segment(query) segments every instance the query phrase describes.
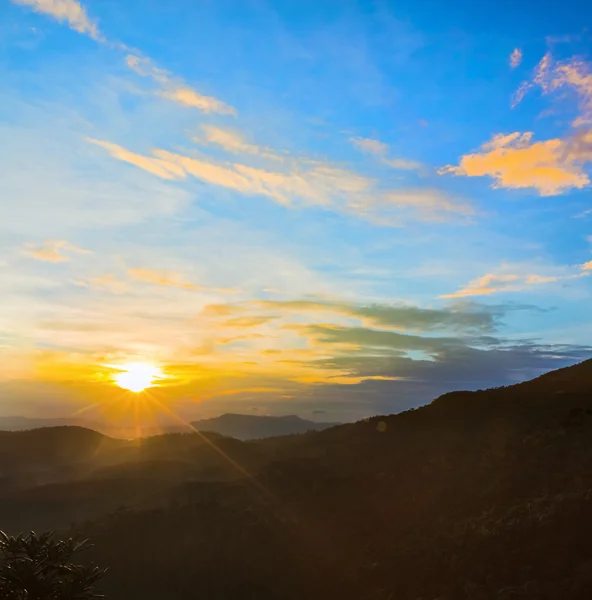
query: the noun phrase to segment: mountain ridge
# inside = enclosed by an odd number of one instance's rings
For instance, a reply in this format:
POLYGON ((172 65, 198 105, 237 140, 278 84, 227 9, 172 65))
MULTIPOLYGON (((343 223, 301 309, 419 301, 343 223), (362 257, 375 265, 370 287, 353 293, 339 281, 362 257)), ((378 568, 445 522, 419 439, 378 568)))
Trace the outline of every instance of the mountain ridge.
POLYGON ((217 417, 191 422, 192 426, 199 431, 212 431, 222 435, 243 440, 258 439, 306 433, 312 431, 318 431, 340 425, 340 423, 309 421, 295 415, 272 416, 262 415, 254 415, 235 413, 225 413, 217 417))

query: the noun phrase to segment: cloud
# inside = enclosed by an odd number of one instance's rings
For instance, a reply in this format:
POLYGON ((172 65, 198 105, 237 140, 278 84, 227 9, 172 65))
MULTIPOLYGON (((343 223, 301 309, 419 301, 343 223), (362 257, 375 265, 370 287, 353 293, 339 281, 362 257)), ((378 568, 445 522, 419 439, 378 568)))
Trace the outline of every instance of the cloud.
POLYGON ((37 244, 29 243, 25 245, 24 253, 31 257, 41 261, 52 262, 66 262, 70 260, 70 257, 62 253, 67 252, 86 254, 92 253, 91 251, 83 249, 64 240, 49 240, 41 244, 37 244))
POLYGON ((119 294, 126 292, 130 289, 126 283, 118 279, 112 274, 107 274, 101 277, 90 278, 88 281, 79 282, 79 285, 86 287, 92 287, 98 289, 104 289, 112 293, 119 294))
POLYGON ((453 293, 440 296, 442 298, 463 298, 473 296, 489 295, 501 292, 513 292, 522 290, 528 287, 579 278, 589 274, 585 264, 577 268, 577 272, 563 275, 556 275, 550 276, 535 274, 519 274, 515 273, 487 274, 471 281, 463 288, 453 293))
POLYGON ((402 159, 390 158, 384 157, 382 160, 383 163, 395 169, 403 170, 416 171, 420 170, 424 167, 421 162, 402 159))
POLYGON ((389 149, 389 145, 378 140, 367 138, 355 137, 351 137, 350 141, 354 147, 364 153, 372 154, 380 156, 386 154, 389 149))
POLYGON ((418 332, 449 331, 459 333, 488 333, 497 329, 501 318, 506 312, 517 308, 524 309, 533 307, 511 306, 484 306, 468 302, 459 302, 443 309, 425 308, 413 305, 376 303, 364 304, 335 300, 302 300, 255 300, 238 304, 210 304, 203 308, 202 315, 212 318, 237 315, 262 311, 266 314, 271 311, 280 316, 286 317, 307 315, 308 319, 312 318, 325 319, 331 314, 352 318, 375 327, 418 332))
POLYGON ((213 97, 202 95, 192 88, 188 86, 179 86, 164 90, 160 93, 163 97, 185 106, 197 108, 207 114, 212 113, 235 115, 236 109, 213 97))
POLYGON ((129 163, 163 179, 173 180, 178 179, 184 179, 187 173, 180 167, 174 163, 156 158, 144 156, 130 151, 116 144, 91 138, 86 138, 89 143, 96 145, 106 150, 110 155, 119 160, 129 163))
POLYGON ((195 290, 210 291, 225 294, 234 294, 238 290, 227 288, 211 288, 204 286, 198 286, 186 281, 182 274, 174 272, 144 268, 131 268, 127 270, 127 275, 133 279, 146 283, 190 290, 195 290))
POLYGON ((203 289, 184 280, 182 276, 178 273, 142 268, 132 268, 127 270, 127 273, 130 277, 136 280, 157 285, 175 287, 190 290, 196 290, 203 289))
POLYGON ((403 352, 408 351, 421 351, 427 354, 436 354, 446 346, 459 343, 456 338, 438 337, 424 337, 361 327, 350 327, 331 324, 318 324, 313 325, 291 325, 290 328, 322 344, 338 344, 348 351, 355 351, 360 348, 384 348, 403 352))
POLYGON ((590 183, 588 175, 582 171, 582 164, 592 159, 591 139, 585 138, 590 132, 583 132, 567 140, 553 139, 540 142, 532 142, 532 132, 522 133, 516 132, 508 135, 500 134, 496 135, 488 142, 482 145, 480 151, 462 156, 458 166, 449 165, 439 170, 439 174, 451 174, 459 176, 475 177, 488 176, 495 180, 493 188, 534 188, 543 196, 556 195, 574 188, 581 189, 590 183))
POLYGON ((267 323, 277 318, 277 315, 263 315, 261 316, 250 316, 238 317, 228 320, 224 322, 224 326, 234 327, 241 328, 246 328, 253 327, 267 323))
POLYGON ((517 48, 515 48, 511 54, 510 57, 510 65, 512 69, 516 68, 521 64, 523 56, 521 49, 517 48))
MULTIPOLYGON (((214 113, 228 115, 236 115, 237 112, 235 108, 214 97, 201 94, 177 78, 171 77, 170 73, 155 66, 149 58, 128 54, 126 58, 126 65, 140 76, 151 78, 160 85, 159 95, 184 106, 196 108, 207 114, 214 113)), ((94 21, 89 18, 85 9, 77 0, 11 0, 13 3, 30 7, 37 12, 48 15, 61 22, 67 22, 72 29, 80 33, 86 34, 98 41, 105 41, 94 21)), ((120 49, 126 49, 125 44, 113 44, 120 49)))
POLYGON ((101 146, 115 158, 134 165, 164 179, 182 179, 189 175, 204 182, 233 190, 246 195, 258 195, 267 197, 285 206, 293 206, 298 203, 305 206, 317 206, 358 216, 376 224, 390 226, 400 226, 409 213, 416 219, 431 221, 457 216, 465 217, 474 214, 474 209, 467 203, 459 200, 440 190, 428 189, 389 190, 381 189, 377 180, 352 171, 317 161, 287 161, 284 166, 273 171, 237 163, 208 161, 156 148, 152 157, 134 153, 116 144, 90 139, 91 143, 101 146))
POLYGON ((350 141, 355 148, 361 152, 379 157, 381 162, 394 169, 415 171, 423 169, 423 165, 419 162, 397 158, 388 158, 387 155, 389 151, 389 145, 376 139, 356 137, 351 137, 350 141))
POLYGON ((126 58, 126 63, 128 67, 142 77, 147 77, 153 79, 162 89, 157 93, 163 97, 184 106, 196 108, 207 114, 215 113, 225 115, 236 115, 237 112, 235 108, 214 97, 201 94, 178 79, 171 77, 170 73, 155 66, 150 59, 129 54, 126 58))
POLYGON ((94 39, 99 40, 100 36, 96 23, 89 18, 83 6, 76 0, 10 0, 15 4, 31 7, 36 12, 50 16, 60 22, 67 22, 70 28, 80 33, 86 34, 94 39))
POLYGON ((222 129, 211 125, 202 125, 203 136, 194 138, 195 142, 201 144, 213 144, 221 147, 225 150, 231 153, 238 154, 243 153, 257 155, 267 159, 281 161, 286 158, 276 153, 271 149, 248 143, 240 133, 226 129, 222 129))
POLYGON ((592 64, 577 58, 572 58, 562 61, 555 61, 549 51, 543 57, 534 69, 531 80, 523 82, 514 96, 512 107, 517 106, 531 89, 538 86, 545 95, 564 89, 573 91, 578 99, 580 114, 572 124, 576 127, 592 123, 592 64))
POLYGON ((582 271, 587 272, 585 273, 592 272, 592 261, 588 261, 582 265, 581 266, 582 271))

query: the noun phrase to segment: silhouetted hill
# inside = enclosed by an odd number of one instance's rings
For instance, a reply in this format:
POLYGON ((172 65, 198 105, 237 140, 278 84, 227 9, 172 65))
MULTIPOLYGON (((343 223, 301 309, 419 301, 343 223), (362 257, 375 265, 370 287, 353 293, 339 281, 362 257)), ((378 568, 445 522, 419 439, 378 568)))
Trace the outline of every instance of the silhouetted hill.
POLYGON ((338 425, 338 423, 320 423, 302 419, 296 415, 282 416, 268 416, 237 414, 228 413, 215 418, 205 419, 193 422, 192 426, 198 430, 215 432, 225 436, 232 437, 242 440, 258 439, 305 433, 309 431, 318 431, 338 425))
POLYGON ((0 528, 63 522, 68 515, 79 522, 75 530, 94 539, 93 560, 111 567, 104 586, 108 599, 182 600, 198 593, 211 600, 289 600, 338 598, 342 600, 589 600, 592 589, 592 360, 518 385, 489 390, 450 393, 419 409, 300 435, 241 442, 213 434, 170 435, 125 443, 114 451, 118 460, 88 473, 86 478, 18 492, 10 498, 0 495, 0 528))
POLYGON ((54 427, 12 432, 0 431, 0 474, 17 471, 22 469, 56 467, 64 465, 84 462, 103 453, 114 450, 120 446, 122 442, 107 437, 93 430, 74 426, 54 427))
POLYGON ((18 431, 35 429, 45 427, 76 426, 94 429, 98 428, 97 424, 82 419, 72 418, 33 418, 18 416, 10 416, 6 417, 0 417, 0 431, 18 431))

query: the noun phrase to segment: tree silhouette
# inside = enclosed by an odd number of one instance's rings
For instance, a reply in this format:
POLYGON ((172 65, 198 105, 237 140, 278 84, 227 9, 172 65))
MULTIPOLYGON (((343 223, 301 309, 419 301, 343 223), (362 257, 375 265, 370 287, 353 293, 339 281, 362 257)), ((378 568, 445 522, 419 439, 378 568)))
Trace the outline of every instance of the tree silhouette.
POLYGON ((34 532, 11 537, 0 531, 0 600, 85 600, 104 597, 95 590, 95 583, 102 578, 107 570, 91 565, 80 565, 73 562, 74 556, 91 547, 87 540, 79 542, 71 538, 66 540, 55 539, 53 531, 37 536, 34 532))

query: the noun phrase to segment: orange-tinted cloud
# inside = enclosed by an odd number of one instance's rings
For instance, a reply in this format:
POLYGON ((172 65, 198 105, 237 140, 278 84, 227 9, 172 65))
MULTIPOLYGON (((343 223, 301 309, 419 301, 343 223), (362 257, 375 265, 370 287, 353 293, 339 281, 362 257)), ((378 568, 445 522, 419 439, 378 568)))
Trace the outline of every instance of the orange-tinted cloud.
POLYGON ((112 274, 107 274, 101 277, 90 278, 88 282, 82 282, 82 285, 86 286, 90 285, 92 287, 99 289, 104 289, 116 294, 123 293, 129 289, 129 286, 124 282, 118 279, 112 274))
POLYGON ((196 108, 207 114, 214 113, 228 115, 236 115, 237 112, 235 108, 214 97, 201 94, 186 84, 173 77, 165 70, 155 66, 150 59, 133 55, 127 55, 126 60, 127 66, 139 75, 143 77, 149 77, 159 84, 161 89, 158 93, 160 96, 184 106, 196 108))
POLYGON ((286 158, 276 153, 271 149, 247 142, 243 136, 238 132, 209 125, 202 126, 203 134, 202 136, 194 138, 195 142, 201 144, 211 144, 219 146, 228 152, 236 154, 253 154, 270 160, 281 161, 286 158))
POLYGON ((133 279, 146 283, 190 290, 198 290, 214 292, 222 294, 232 294, 237 293, 237 290, 229 288, 212 288, 205 286, 198 286, 186 280, 183 275, 175 272, 161 270, 157 270, 145 268, 131 268, 127 270, 127 275, 133 279))
POLYGON ((83 249, 64 240, 49 240, 41 244, 37 244, 29 243, 25 245, 24 253, 31 257, 41 261, 52 262, 67 262, 71 258, 64 252, 69 252, 85 254, 91 253, 91 251, 83 249))
POLYGON ((370 138, 353 137, 349 140, 356 149, 363 153, 378 156, 382 163, 395 169, 404 170, 419 170, 423 168, 422 164, 416 161, 397 158, 389 158, 387 155, 389 151, 389 145, 379 140, 370 138))
POLYGON ((186 177, 184 169, 172 162, 157 158, 149 157, 132 152, 116 144, 87 137, 87 141, 103 148, 112 156, 117 159, 136 166, 163 179, 174 180, 182 179, 186 177))
POLYGON ((224 324, 225 326, 243 328, 253 327, 267 323, 272 320, 276 319, 278 315, 265 315, 257 316, 246 316, 238 317, 231 319, 227 320, 224 324))
POLYGON ((115 158, 132 164, 164 179, 182 179, 189 175, 207 183, 224 187, 248 195, 260 195, 268 197, 285 206, 320 206, 355 215, 377 224, 391 226, 400 226, 410 212, 415 219, 426 220, 439 220, 455 215, 467 216, 475 212, 470 205, 440 190, 418 188, 390 190, 381 188, 377 179, 319 161, 289 160, 274 170, 259 168, 237 163, 209 161, 159 149, 153 150, 153 157, 137 154, 115 144, 93 140, 88 140, 106 149, 115 158))
POLYGON ((210 113, 227 114, 232 115, 236 114, 236 109, 213 97, 202 95, 192 88, 184 84, 179 86, 174 86, 161 92, 161 96, 185 106, 197 108, 206 113, 210 113))
POLYGON ((190 290, 197 290, 201 288, 189 282, 183 280, 183 278, 180 274, 143 268, 132 268, 127 271, 128 275, 134 279, 147 283, 158 285, 175 287, 190 290))
POLYGON ((390 147, 387 144, 375 139, 367 138, 355 137, 351 137, 350 141, 356 148, 362 152, 372 154, 379 155, 383 155, 387 153, 390 147))
POLYGON ((580 115, 572 122, 575 127, 592 123, 592 64, 577 58, 573 58, 562 61, 555 61, 549 51, 542 58, 534 70, 532 79, 523 83, 514 95, 513 106, 519 104, 527 93, 533 88, 538 86, 545 95, 565 88, 574 92, 579 102, 580 115))
POLYGON ((515 48, 511 54, 510 57, 510 65, 512 69, 516 68, 521 64, 523 55, 521 50, 519 48, 515 48))
POLYGON ((30 7, 37 12, 48 15, 61 22, 66 22, 71 29, 86 34, 95 39, 99 39, 100 35, 96 24, 88 16, 83 6, 76 0, 11 0, 13 3, 30 7))
POLYGON ((439 170, 440 174, 453 174, 459 176, 475 177, 488 176, 495 180, 494 188, 534 188, 543 196, 556 195, 574 188, 581 189, 590 183, 588 175, 583 172, 581 164, 591 158, 584 153, 574 151, 573 141, 569 140, 553 139, 532 143, 532 132, 522 133, 516 132, 508 135, 498 134, 481 147, 482 151, 462 156, 458 166, 447 166, 439 170))
POLYGON ((450 299, 484 295, 489 295, 500 292, 512 292, 522 290, 530 286, 533 286, 580 278, 587 275, 592 268, 592 261, 578 267, 577 272, 560 275, 549 276, 536 274, 518 274, 514 273, 498 274, 488 274, 470 281, 465 287, 453 293, 442 295, 441 298, 446 298, 450 299))

